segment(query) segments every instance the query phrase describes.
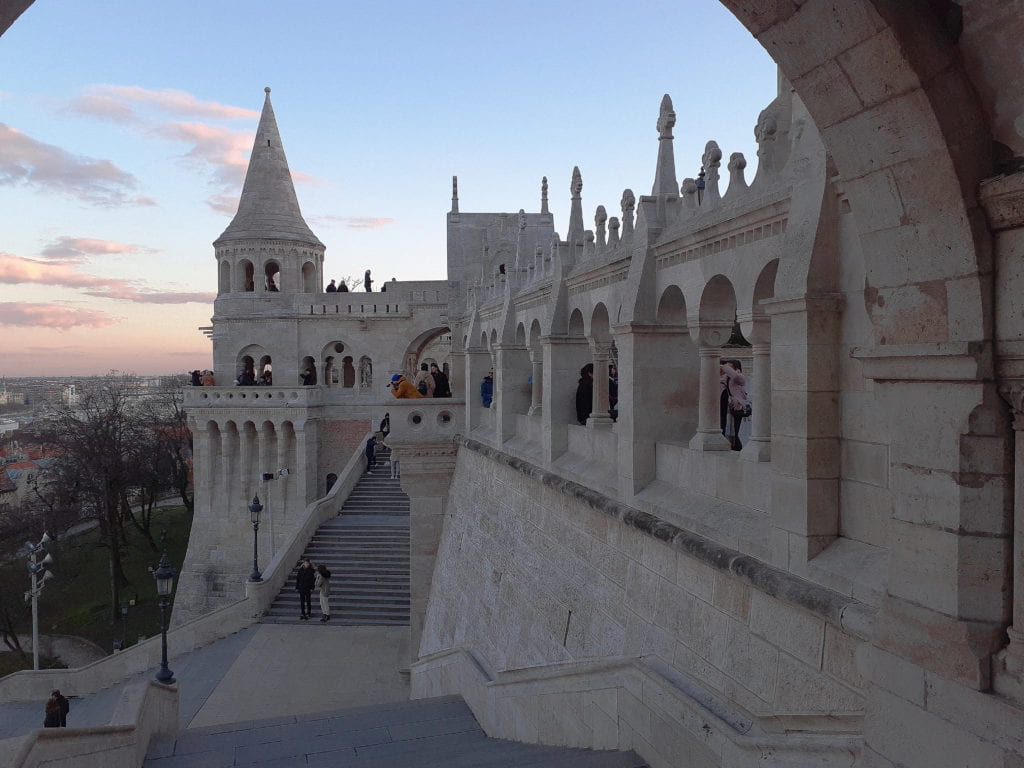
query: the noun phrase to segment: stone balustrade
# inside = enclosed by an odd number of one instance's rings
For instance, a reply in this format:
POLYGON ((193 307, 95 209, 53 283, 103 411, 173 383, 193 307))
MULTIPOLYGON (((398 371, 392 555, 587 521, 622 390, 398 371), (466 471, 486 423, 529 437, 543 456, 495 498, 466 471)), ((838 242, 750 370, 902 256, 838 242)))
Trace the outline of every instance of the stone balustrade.
POLYGON ((321 405, 324 399, 325 388, 296 385, 290 387, 268 386, 193 387, 184 389, 184 404, 186 408, 209 407, 239 408, 248 406, 264 408, 269 407, 307 407, 321 405))
POLYGON ((387 404, 390 415, 391 431, 388 437, 388 444, 409 444, 439 442, 450 442, 461 429, 460 425, 464 423, 465 402, 461 399, 449 398, 422 398, 418 399, 397 399, 387 404))

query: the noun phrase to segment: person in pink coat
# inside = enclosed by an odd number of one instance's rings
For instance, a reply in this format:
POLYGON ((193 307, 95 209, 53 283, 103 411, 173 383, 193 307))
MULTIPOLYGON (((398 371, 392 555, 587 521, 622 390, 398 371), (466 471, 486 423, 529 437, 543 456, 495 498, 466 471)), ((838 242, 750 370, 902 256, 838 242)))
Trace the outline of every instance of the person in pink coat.
POLYGON ((747 396, 745 388, 745 377, 742 372, 742 365, 738 359, 723 360, 720 364, 720 383, 721 387, 720 416, 722 433, 729 439, 733 450, 739 451, 743 448, 739 438, 739 431, 747 403, 747 396))

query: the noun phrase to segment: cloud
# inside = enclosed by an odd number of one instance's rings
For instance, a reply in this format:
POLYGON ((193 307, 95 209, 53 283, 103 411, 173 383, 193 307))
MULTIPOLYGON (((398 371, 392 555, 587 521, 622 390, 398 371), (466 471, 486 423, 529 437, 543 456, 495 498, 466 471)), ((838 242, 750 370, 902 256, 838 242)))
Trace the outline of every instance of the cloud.
POLYGON ((209 197, 205 202, 209 207, 216 212, 232 216, 236 213, 240 199, 240 195, 216 194, 209 197))
POLYGON ((259 111, 214 102, 202 101, 187 92, 170 89, 148 89, 137 86, 97 85, 89 88, 86 93, 72 101, 68 106, 69 110, 118 122, 129 122, 137 118, 132 104, 143 105, 164 113, 186 118, 205 118, 222 120, 259 118, 259 111))
POLYGON ((139 245, 91 238, 60 237, 45 247, 39 254, 52 262, 82 263, 92 256, 127 254, 155 253, 155 249, 139 245))
POLYGON ((151 125, 148 130, 151 134, 168 141, 192 145, 182 157, 200 166, 207 165, 212 167, 214 182, 227 189, 239 189, 243 181, 253 140, 253 134, 201 123, 168 122, 151 125))
POLYGON ((77 264, 73 262, 51 262, 29 259, 0 251, 0 284, 36 284, 78 289, 90 296, 150 304, 177 304, 195 302, 210 302, 216 297, 213 293, 157 291, 148 288, 136 281, 91 275, 77 271, 77 264))
POLYGON ((117 318, 100 311, 91 309, 70 307, 52 304, 39 304, 12 302, 0 302, 0 326, 14 326, 39 327, 66 330, 76 327, 98 328, 113 325, 119 322, 117 318))
POLYGON ((343 216, 329 214, 310 218, 316 224, 330 225, 328 224, 341 224, 347 228, 356 229, 374 229, 389 225, 395 222, 395 218, 383 217, 363 217, 343 216))
POLYGON ((153 199, 133 193, 138 185, 135 177, 108 161, 74 155, 59 147, 41 142, 5 124, 0 122, 0 184, 12 185, 22 183, 42 191, 63 194, 96 206, 113 207, 128 205, 155 205, 153 199))

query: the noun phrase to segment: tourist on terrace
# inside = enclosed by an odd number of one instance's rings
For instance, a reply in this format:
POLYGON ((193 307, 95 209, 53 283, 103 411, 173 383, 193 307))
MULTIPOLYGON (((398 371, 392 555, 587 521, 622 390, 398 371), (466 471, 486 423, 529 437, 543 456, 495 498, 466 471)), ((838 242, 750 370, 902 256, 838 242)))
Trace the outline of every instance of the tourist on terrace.
POLYGON ((338 290, 336 284, 336 280, 332 279, 327 287, 326 286, 325 292, 337 292, 338 290))
POLYGON ((364 288, 365 292, 372 292, 372 287, 371 270, 367 269, 364 275, 364 288))
POLYGON ((61 715, 60 706, 55 695, 52 695, 47 701, 44 708, 44 721, 43 726, 46 728, 53 728, 60 727, 61 715))
POLYGON ((258 383, 259 386, 272 386, 272 373, 270 369, 266 369, 262 374, 258 383))
POLYGON ((190 372, 191 386, 202 386, 201 372, 197 369, 190 372))
POLYGON ((433 393, 433 397, 440 398, 448 398, 452 396, 450 385, 447 375, 442 371, 436 363, 431 365, 431 374, 435 383, 435 388, 433 393))
POLYGON ((338 292, 349 292, 349 289, 345 280, 341 279, 338 288, 338 292))
POLYGON ((401 374, 393 375, 389 386, 392 394, 395 398, 422 398, 423 396, 417 391, 416 387, 401 374))
POLYGON ((316 380, 315 375, 312 370, 307 368, 303 372, 301 376, 302 384, 304 386, 310 386, 315 384, 316 380))
POLYGON ((577 420, 580 425, 585 425, 593 407, 593 385, 594 367, 592 363, 588 363, 581 368, 575 399, 577 420))
POLYGON ((492 368, 482 381, 480 388, 480 392, 483 408, 490 408, 493 398, 493 378, 494 372, 492 368))
POLYGON ((203 372, 201 380, 202 386, 215 386, 215 381, 213 371, 207 370, 203 372))
POLYGON ((436 382, 434 378, 431 374, 426 363, 421 363, 420 370, 417 374, 414 382, 420 395, 426 397, 433 397, 436 387, 436 382))
POLYGON ((720 419, 722 432, 729 440, 733 451, 740 451, 742 447, 739 436, 740 426, 745 413, 748 402, 745 387, 745 377, 742 373, 742 365, 739 360, 733 359, 720 362, 720 384, 721 388, 720 409, 720 419))
POLYGON ((609 414, 613 421, 617 420, 618 413, 617 409, 618 395, 618 373, 616 365, 609 363, 609 414))
POLYGON ((386 412, 384 417, 381 421, 379 426, 379 430, 382 435, 385 439, 390 432, 390 419, 389 412, 386 412))

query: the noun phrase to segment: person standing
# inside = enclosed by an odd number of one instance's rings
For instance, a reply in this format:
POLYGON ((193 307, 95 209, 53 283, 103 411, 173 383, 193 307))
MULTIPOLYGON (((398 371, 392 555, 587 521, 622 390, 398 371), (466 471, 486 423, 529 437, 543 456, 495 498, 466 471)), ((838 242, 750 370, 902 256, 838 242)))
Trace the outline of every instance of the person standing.
POLYGON ((70 705, 68 699, 62 695, 59 689, 52 690, 51 696, 54 697, 58 705, 60 714, 60 727, 67 727, 67 716, 70 710, 70 705))
POLYGON ((435 387, 433 397, 438 398, 448 398, 452 396, 449 382, 447 376, 439 367, 436 363, 431 365, 431 374, 435 383, 435 387))
POLYGON ((436 387, 436 383, 434 378, 431 374, 426 363, 420 363, 420 369, 415 378, 414 383, 419 394, 424 397, 433 397, 436 387))
POLYGON ((745 386, 745 377, 742 371, 742 365, 740 360, 725 360, 720 366, 720 384, 721 388, 720 415, 722 432, 729 440, 732 450, 737 451, 742 449, 739 433, 747 402, 745 386))
POLYGON ((383 438, 386 438, 390 432, 390 416, 389 412, 386 412, 384 417, 381 421, 379 425, 379 430, 383 438))
POLYGON ((340 282, 338 289, 338 292, 349 292, 349 289, 345 280, 343 278, 340 282))
POLYGON ((367 442, 364 450, 367 461, 367 469, 369 470, 374 468, 376 463, 376 441, 374 437, 370 437, 367 442))
POLYGON ((592 363, 588 363, 581 368, 580 375, 575 400, 577 420, 580 425, 585 425, 593 409, 593 385, 594 367, 592 363))
POLYGON ((390 384, 391 393, 396 398, 422 398, 422 396, 414 385, 410 382, 402 374, 396 374, 392 376, 390 384))
POLYGON ((337 292, 338 290, 336 284, 336 280, 332 279, 327 287, 326 286, 325 292, 337 292))
POLYGON ((329 597, 331 573, 323 564, 319 564, 316 568, 315 583, 315 588, 318 592, 320 605, 322 614, 320 620, 321 623, 325 623, 330 620, 330 616, 329 597))
POLYGON ((44 708, 44 721, 43 726, 46 728, 53 728, 60 727, 61 723, 61 716, 60 705, 55 695, 52 695, 47 701, 44 708))
POLYGON ((483 408, 490 408, 493 400, 493 376, 494 372, 492 368, 481 382, 480 393, 483 408))
POLYGON ((296 581, 296 588, 300 597, 300 620, 308 620, 311 615, 311 595, 315 585, 315 573, 310 559, 304 559, 297 570, 296 581))
POLYGON ((364 288, 365 292, 372 292, 372 287, 371 270, 367 269, 364 275, 364 288))

